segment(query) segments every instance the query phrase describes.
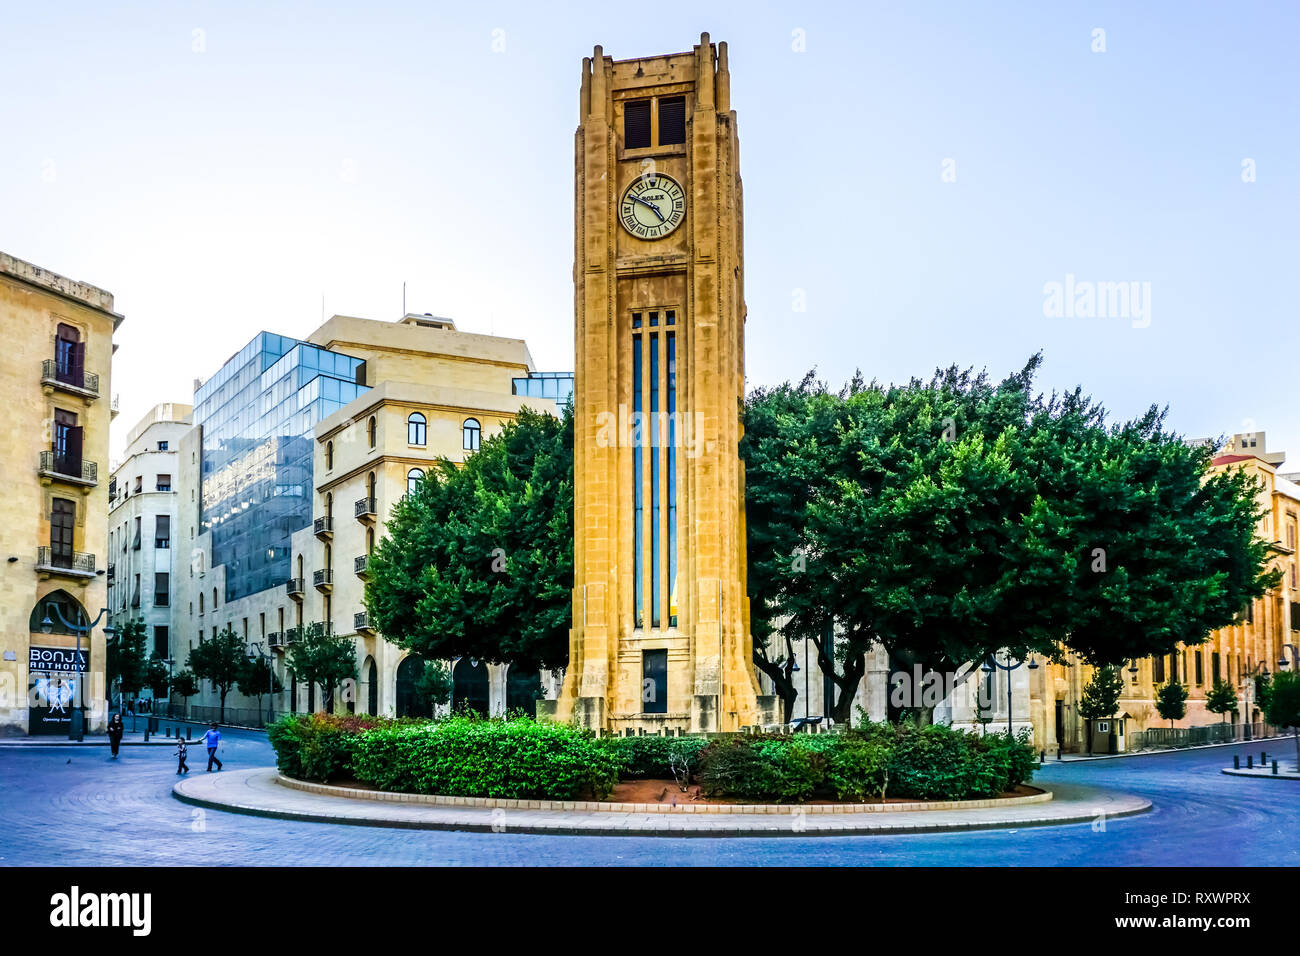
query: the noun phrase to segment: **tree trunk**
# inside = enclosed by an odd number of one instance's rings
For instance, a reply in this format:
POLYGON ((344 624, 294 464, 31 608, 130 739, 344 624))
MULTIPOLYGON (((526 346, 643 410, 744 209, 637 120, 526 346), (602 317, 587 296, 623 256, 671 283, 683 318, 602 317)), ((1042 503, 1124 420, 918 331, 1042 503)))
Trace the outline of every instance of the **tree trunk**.
POLYGON ((792 719, 792 712, 797 693, 792 679, 790 666, 793 662, 793 656, 787 655, 784 667, 780 662, 770 661, 755 648, 753 656, 754 664, 772 680, 776 693, 782 699, 783 721, 787 723, 792 719))
POLYGON ((220 693, 220 700, 219 719, 221 723, 225 723, 224 712, 225 703, 226 701, 227 691, 223 689, 220 693))

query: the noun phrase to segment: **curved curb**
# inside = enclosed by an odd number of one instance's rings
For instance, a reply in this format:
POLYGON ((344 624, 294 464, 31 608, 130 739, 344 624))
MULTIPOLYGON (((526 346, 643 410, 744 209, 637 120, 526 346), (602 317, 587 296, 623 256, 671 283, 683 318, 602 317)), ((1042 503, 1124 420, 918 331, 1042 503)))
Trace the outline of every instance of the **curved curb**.
POLYGON ((679 804, 657 803, 626 803, 603 801, 565 801, 462 797, 370 790, 305 781, 278 774, 275 783, 286 788, 327 796, 443 807, 469 807, 554 812, 577 812, 699 814, 787 815, 797 808, 807 815, 939 811, 958 811, 1002 808, 1044 803, 1054 799, 1051 791, 1037 787, 1038 793, 1008 798, 953 801, 911 802, 888 804, 715 804, 687 802, 679 804))
POLYGON ((1292 771, 1282 771, 1279 767, 1279 773, 1275 775, 1271 771, 1263 772, 1256 770, 1225 768, 1220 771, 1225 775, 1239 777, 1257 779, 1283 780, 1300 781, 1300 772, 1292 771))
POLYGON ((395 806, 365 807, 366 801, 282 788, 291 792, 281 795, 273 768, 217 775, 225 780, 218 786, 206 778, 187 779, 173 785, 172 796, 184 803, 216 810, 296 821, 428 830, 638 837, 792 837, 915 834, 1076 824, 1143 813, 1152 809, 1150 801, 1132 795, 1103 793, 1100 797, 1056 802, 1056 813, 1035 813, 1030 806, 1019 816, 983 809, 900 815, 871 813, 809 815, 796 806, 781 806, 774 813, 724 814, 640 814, 597 811, 518 809, 509 815, 503 807, 417 806, 406 800, 395 806), (212 792, 218 790, 238 790, 238 794, 212 792), (966 819, 951 819, 958 812, 966 819))

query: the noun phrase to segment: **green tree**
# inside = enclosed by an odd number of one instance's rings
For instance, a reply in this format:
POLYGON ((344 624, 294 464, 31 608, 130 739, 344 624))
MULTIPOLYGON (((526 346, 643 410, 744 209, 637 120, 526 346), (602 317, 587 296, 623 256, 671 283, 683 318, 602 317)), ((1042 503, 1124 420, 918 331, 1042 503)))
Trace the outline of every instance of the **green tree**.
POLYGON ((168 667, 162 658, 155 656, 148 661, 145 683, 152 691, 155 698, 162 698, 168 696, 171 683, 168 667))
POLYGON ((1254 675, 1254 692, 1255 700, 1261 710, 1266 712, 1270 698, 1272 689, 1272 675, 1266 672, 1254 675))
POLYGON ((1092 720, 1111 718, 1116 715, 1124 688, 1123 676, 1120 668, 1112 665, 1096 667, 1091 677, 1082 690, 1078 710, 1080 717, 1084 719, 1086 730, 1087 752, 1092 753, 1092 720))
POLYGON ((1175 720, 1179 720, 1185 717, 1187 711, 1186 702, 1188 695, 1188 689, 1176 680, 1172 680, 1158 688, 1156 695, 1155 707, 1160 717, 1169 720, 1171 729, 1175 720))
POLYGON ((135 697, 147 683, 149 666, 146 648, 146 628, 142 619, 137 618, 126 622, 119 629, 116 638, 106 643, 106 660, 107 678, 111 686, 115 681, 119 688, 119 710, 124 707, 125 697, 135 697))
POLYGON ((1214 682, 1206 699, 1206 708, 1209 712, 1222 715, 1225 722, 1228 714, 1237 710, 1238 702, 1236 691, 1229 682, 1220 678, 1214 682))
POLYGON ((269 693, 276 694, 284 689, 278 676, 274 674, 269 657, 257 655, 249 659, 246 654, 244 667, 237 680, 238 691, 244 696, 256 698, 259 712, 262 704, 262 697, 269 693))
POLYGON ((1296 768, 1300 773, 1300 675, 1290 671, 1283 671, 1278 673, 1271 683, 1269 698, 1265 708, 1265 715, 1268 722, 1278 728, 1291 727, 1296 746, 1297 763, 1296 768))
POLYGON ((570 411, 561 419, 526 409, 499 433, 483 439, 479 450, 459 466, 445 460, 430 470, 417 489, 394 505, 384 536, 370 559, 365 601, 373 623, 386 638, 430 660, 466 656, 486 661, 536 667, 563 666, 567 661, 573 580, 573 419, 570 411))
POLYGON ((327 707, 332 706, 336 689, 346 681, 355 681, 358 673, 355 645, 351 639, 332 635, 318 622, 306 626, 301 640, 291 645, 288 652, 290 666, 295 679, 322 687, 327 707))
POLYGON ((450 666, 444 661, 426 661, 423 669, 415 683, 415 693, 418 698, 431 706, 447 704, 452 698, 453 684, 450 666))
POLYGON ((175 674, 170 683, 170 690, 182 697, 188 706, 188 699, 199 692, 199 682, 191 670, 185 669, 175 674))
POLYGON ((187 666, 197 678, 210 681, 219 694, 220 706, 219 720, 224 723, 224 708, 228 692, 235 687, 247 664, 245 641, 228 625, 214 637, 202 641, 188 655, 187 666))
POLYGON ((1036 653, 1057 660, 1065 647, 1094 664, 1116 663, 1203 642, 1210 630, 1231 623, 1244 603, 1276 582, 1278 572, 1269 570, 1267 544, 1255 536, 1259 512, 1254 481, 1239 471, 1207 475, 1211 453, 1165 431, 1163 414, 1154 408, 1132 422, 1110 426, 1103 408, 1080 391, 1047 397, 1032 392, 1037 356, 1019 372, 996 384, 985 375, 951 368, 901 386, 864 385, 859 376, 838 394, 811 380, 752 396, 747 410, 744 444, 747 501, 761 502, 749 522, 751 615, 757 633, 779 621, 784 636, 809 638, 818 649, 818 665, 841 689, 833 717, 845 719, 863 672, 863 655, 875 644, 887 649, 894 669, 964 673, 1000 647, 1019 659, 1036 653), (776 530, 766 523, 780 511, 776 530))

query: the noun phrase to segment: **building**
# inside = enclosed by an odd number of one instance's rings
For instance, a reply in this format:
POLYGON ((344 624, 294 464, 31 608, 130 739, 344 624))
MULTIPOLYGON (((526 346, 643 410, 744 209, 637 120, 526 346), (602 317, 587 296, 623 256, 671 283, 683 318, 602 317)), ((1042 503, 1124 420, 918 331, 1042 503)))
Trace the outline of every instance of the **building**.
POLYGON ((690 52, 616 61, 597 48, 583 63, 576 147, 575 269, 575 575, 569 661, 562 692, 546 715, 603 731, 728 730, 774 720, 775 700, 762 692, 753 666, 746 588, 743 464, 737 454, 744 389, 743 219, 736 114, 731 108, 726 44, 712 44, 706 33, 690 52))
POLYGON ((0 508, 6 544, 0 582, 0 734, 59 734, 72 730, 73 706, 82 703, 90 732, 105 725, 105 621, 98 614, 106 605, 109 422, 114 412, 110 397, 113 334, 124 318, 115 312, 112 294, 87 283, 71 280, 0 252, 0 324, 6 344, 0 355, 0 385, 6 400, 7 422, 0 443, 0 476, 6 489, 0 508), (64 621, 87 629, 80 638, 64 621))
MULTIPOLYGON (((1188 690, 1186 717, 1173 723, 1175 729, 1219 723, 1225 718, 1206 709, 1206 699, 1216 680, 1223 679, 1235 688, 1240 710, 1227 718, 1236 723, 1262 724, 1263 719, 1254 696, 1254 676, 1266 669, 1273 673, 1286 653, 1285 645, 1299 642, 1300 598, 1297 540, 1300 526, 1300 485, 1277 473, 1285 458, 1284 452, 1268 453, 1264 432, 1249 435, 1256 445, 1235 436, 1226 450, 1212 460, 1212 469, 1242 469, 1260 481, 1261 536, 1272 544, 1274 566, 1283 572, 1282 582, 1262 598, 1245 607, 1237 623, 1211 632, 1203 644, 1179 647, 1175 653, 1126 663, 1122 668, 1126 688, 1119 704, 1129 732, 1168 727, 1170 722, 1159 717, 1155 708, 1156 692, 1163 683, 1178 679, 1188 690), (1232 451, 1236 448, 1252 448, 1260 454, 1232 451)), ((1078 714, 1079 701, 1094 669, 1072 657, 1066 664, 1046 664, 1031 677, 1032 711, 1036 747, 1050 753, 1084 751, 1087 739, 1087 724, 1078 714)))
MULTIPOLYGON (((390 509, 442 459, 461 463, 525 406, 552 412, 571 392, 572 378, 564 373, 534 373, 532 358, 523 340, 462 332, 451 319, 411 314, 394 323, 335 316, 312 336, 312 340, 365 358, 371 389, 315 426, 314 522, 293 536, 294 569, 287 588, 294 605, 287 632, 271 636, 271 646, 287 650, 305 626, 317 625, 356 643, 359 680, 354 694, 344 687, 340 701, 319 701, 314 686, 292 685, 285 705, 294 710, 338 706, 364 713, 407 716, 430 714, 413 690, 425 662, 382 638, 368 620, 363 601, 368 557, 382 536, 390 509)), ((518 707, 532 710, 542 674, 463 658, 451 663, 455 687, 451 707, 465 704, 487 715, 518 707)))
MULTIPOLYGON (((177 583, 173 619, 173 656, 183 663, 194 644, 230 627, 258 653, 270 654, 285 691, 269 702, 275 711, 313 711, 338 706, 370 713, 414 713, 420 709, 410 689, 417 662, 379 636, 366 620, 363 601, 367 557, 381 537, 389 508, 442 457, 458 462, 527 404, 546 411, 571 393, 571 375, 537 372, 523 340, 460 332, 451 319, 410 313, 395 323, 335 315, 302 342, 264 332, 196 391, 195 428, 181 443, 180 488, 183 515, 177 535, 192 561, 177 583), (355 640, 360 684, 341 689, 339 701, 320 700, 319 688, 292 682, 286 663, 287 649, 311 626, 355 640)), ((506 668, 474 663, 483 675, 459 673, 463 683, 473 678, 472 705, 495 709, 506 699, 506 668)), ((257 721, 259 702, 234 694, 228 696, 227 718, 257 721)), ((212 717, 218 697, 208 688, 191 702, 194 713, 212 717)))
MULTIPOLYGON (((109 619, 114 628, 136 619, 144 621, 148 655, 169 660, 172 607, 172 583, 177 575, 176 549, 172 547, 173 530, 178 521, 178 465, 180 444, 191 429, 193 406, 179 403, 156 404, 128 433, 124 460, 114 468, 109 484, 109 528, 107 576, 109 619)), ((139 696, 151 699, 153 691, 146 688, 139 696)))

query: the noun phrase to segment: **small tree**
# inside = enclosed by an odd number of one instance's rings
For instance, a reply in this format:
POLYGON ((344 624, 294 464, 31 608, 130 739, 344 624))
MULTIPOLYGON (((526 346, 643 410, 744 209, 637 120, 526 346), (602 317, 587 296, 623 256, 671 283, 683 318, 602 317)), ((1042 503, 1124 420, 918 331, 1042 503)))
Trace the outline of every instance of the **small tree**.
POLYGON ((1120 697, 1124 688, 1123 677, 1119 666, 1105 665, 1095 669, 1091 678, 1083 689, 1078 710, 1086 722, 1087 742, 1087 752, 1092 753, 1092 720, 1113 717, 1118 709, 1120 697))
POLYGON ((148 660, 145 683, 152 691, 156 699, 168 696, 171 681, 167 665, 162 658, 155 656, 148 660))
POLYGON ((451 669, 445 661, 426 661, 424 668, 416 682, 414 690, 417 697, 432 707, 436 705, 444 705, 451 700, 453 689, 451 669))
POLYGON ((326 632, 320 624, 312 624, 305 628, 303 638, 291 646, 289 651, 290 665, 295 679, 321 686, 325 692, 324 698, 327 703, 332 702, 336 688, 346 680, 355 680, 358 673, 355 649, 352 640, 345 638, 337 638, 326 632))
POLYGON ((1268 704, 1271 696, 1272 684, 1272 675, 1266 672, 1255 675, 1254 684, 1255 699, 1261 710, 1267 712, 1268 704))
POLYGON ((171 679, 170 690, 182 697, 188 711, 188 698, 199 692, 199 683, 192 671, 187 669, 179 672, 171 679))
POLYGON ((146 629, 142 619, 138 618, 127 622, 120 628, 116 638, 107 643, 106 654, 107 676, 110 685, 116 681, 119 688, 119 710, 123 709, 126 695, 136 696, 148 680, 148 658, 146 650, 146 629))
POLYGON ((198 678, 211 681, 219 694, 220 704, 220 721, 224 722, 224 710, 227 694, 235 687, 247 664, 245 642, 229 626, 214 637, 202 642, 189 653, 187 665, 198 678))
POLYGON ((255 698, 260 712, 262 699, 268 692, 274 694, 283 691, 283 686, 270 664, 270 659, 264 656, 256 656, 251 659, 245 659, 245 665, 238 678, 238 689, 241 694, 255 698))
POLYGON ((1288 671, 1278 672, 1271 684, 1265 714, 1269 723, 1276 727, 1291 727, 1296 744, 1297 772, 1300 772, 1300 674, 1288 671))
POLYGON ((1215 681, 1206 699, 1206 708, 1209 712, 1222 715, 1225 722, 1227 714, 1236 710, 1238 702, 1235 690, 1227 681, 1220 678, 1215 681))
POLYGON ((1188 692, 1187 688, 1176 680, 1172 680, 1158 689, 1156 696, 1155 707, 1161 718, 1169 720, 1171 729, 1175 720, 1179 720, 1186 716, 1188 692))

